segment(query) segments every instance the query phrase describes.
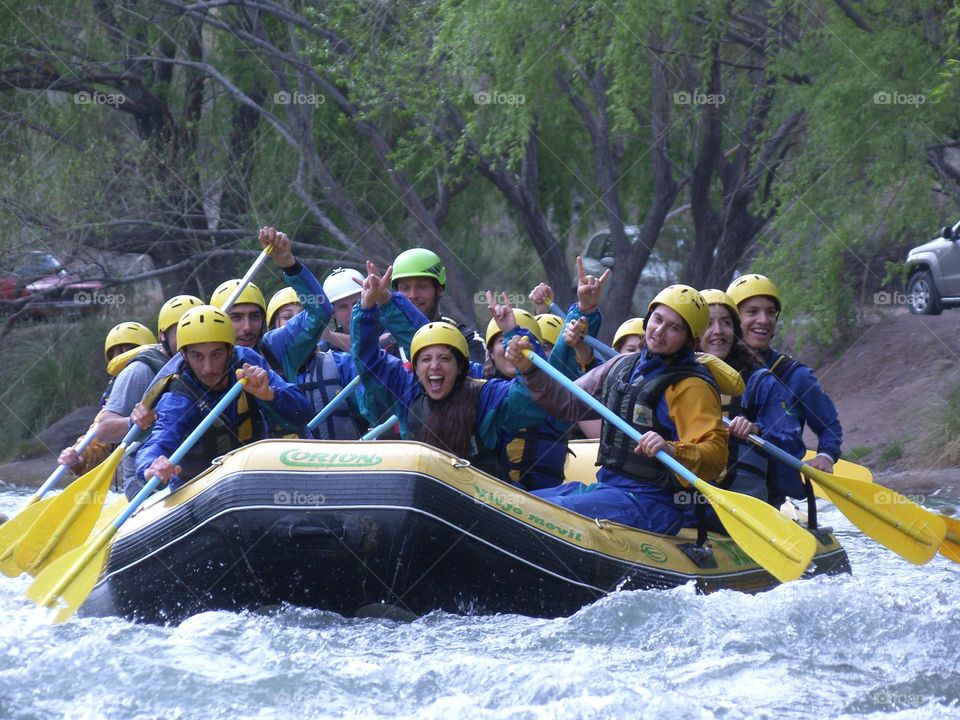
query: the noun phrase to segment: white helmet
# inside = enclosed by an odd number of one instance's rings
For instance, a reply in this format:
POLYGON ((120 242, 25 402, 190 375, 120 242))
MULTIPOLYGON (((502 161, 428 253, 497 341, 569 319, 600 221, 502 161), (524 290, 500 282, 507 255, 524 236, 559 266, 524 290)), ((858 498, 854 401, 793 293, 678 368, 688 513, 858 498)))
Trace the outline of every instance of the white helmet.
POLYGON ((355 279, 362 283, 364 279, 364 275, 357 270, 348 268, 335 268, 323 282, 323 291, 330 303, 334 303, 340 300, 351 296, 360 293, 362 287, 356 283, 355 279))

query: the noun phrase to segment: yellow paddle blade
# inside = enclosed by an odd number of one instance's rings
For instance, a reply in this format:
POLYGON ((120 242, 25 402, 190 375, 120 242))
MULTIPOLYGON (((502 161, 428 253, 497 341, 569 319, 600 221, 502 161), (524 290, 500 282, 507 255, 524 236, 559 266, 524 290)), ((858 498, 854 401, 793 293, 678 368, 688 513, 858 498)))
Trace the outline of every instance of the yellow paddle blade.
MULTIPOLYGON (((873 475, 869 468, 863 465, 841 459, 834 464, 834 474, 857 479, 867 482, 873 482, 873 475)), ((817 497, 829 499, 827 493, 819 486, 814 484, 814 492, 817 497)), ((816 452, 812 450, 807 450, 803 458, 803 463, 808 463, 816 456, 816 452)))
POLYGON ((17 515, 10 519, 0 527, 0 572, 10 577, 16 577, 23 573, 23 568, 17 564, 14 555, 15 548, 24 534, 32 525, 53 499, 52 495, 46 498, 29 504, 20 511, 17 515))
POLYGON ((35 575, 49 562, 84 543, 90 535, 102 511, 113 475, 123 456, 125 448, 121 445, 101 464, 75 481, 56 497, 21 539, 14 552, 15 562, 28 573, 35 575))
POLYGON ((105 507, 97 521, 92 534, 95 536, 102 532, 107 526, 112 523, 127 506, 129 502, 125 496, 120 496, 112 502, 109 506, 105 507))
POLYGON ((946 525, 947 531, 946 537, 940 547, 940 553, 952 561, 960 563, 960 519, 940 514, 939 517, 943 519, 946 525))
POLYGON ((722 490, 699 479, 695 486, 710 502, 728 534, 750 557, 780 581, 785 582, 799 578, 808 567, 816 551, 817 543, 813 535, 799 525, 784 516, 769 504, 757 498, 730 491, 722 490))
POLYGON ((866 534, 889 549, 916 564, 925 564, 938 552, 946 534, 946 524, 941 518, 898 493, 882 486, 853 478, 823 472, 804 464, 801 469, 802 473, 824 488, 829 498, 846 517, 866 534))
POLYGON ((63 555, 46 566, 27 589, 24 596, 41 606, 57 610, 52 622, 59 623, 70 618, 82 604, 95 585, 106 563, 111 546, 110 542, 117 529, 110 525, 90 542, 63 555))

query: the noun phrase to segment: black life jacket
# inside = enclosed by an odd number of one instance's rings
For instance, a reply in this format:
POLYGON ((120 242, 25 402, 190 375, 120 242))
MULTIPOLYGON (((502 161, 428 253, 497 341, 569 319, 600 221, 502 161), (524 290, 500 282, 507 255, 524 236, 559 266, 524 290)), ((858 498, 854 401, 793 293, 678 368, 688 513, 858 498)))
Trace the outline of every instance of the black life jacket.
MULTIPOLYGON (((310 397, 315 413, 319 413, 343 389, 333 351, 318 351, 312 357, 305 371, 298 376, 298 386, 310 397)), ((350 410, 349 399, 340 402, 335 410, 313 430, 315 436, 325 440, 335 439, 340 440, 358 440, 367 429, 366 422, 358 423, 358 419, 350 410)))
MULTIPOLYGON (((426 418, 445 403, 449 397, 438 402, 431 399, 425 392, 421 392, 408 406, 406 428, 407 426, 407 439, 423 442, 449 452, 449 449, 440 445, 437 438, 427 431, 426 418)), ((499 461, 499 454, 497 448, 486 448, 475 428, 471 441, 470 450, 467 459, 474 466, 497 478, 503 478, 504 473, 499 461)), ((470 393, 473 402, 476 403, 481 388, 486 381, 463 377, 461 381, 465 390, 470 393)))
MULTIPOLYGON (((748 441, 742 442, 730 435, 728 442, 728 463, 724 475, 715 482, 719 487, 752 496, 767 501, 769 496, 769 487, 773 480, 774 469, 770 460, 748 441)), ((754 406, 742 404, 742 396, 732 396, 721 394, 721 409, 724 416, 731 420, 739 415, 743 415, 752 421, 757 417, 754 406)), ((762 372, 770 372, 764 368, 762 372)))
POLYGON ((156 376, 170 359, 170 358, 162 348, 158 346, 151 346, 131 359, 129 363, 140 362, 147 364, 156 376))
MULTIPOLYGON (((236 412, 236 422, 230 424, 222 413, 180 462, 183 471, 180 475, 181 479, 186 480, 195 476, 211 465, 214 459, 253 441, 265 437, 264 423, 259 404, 244 391, 234 401, 236 412)), ((178 375, 172 375, 165 384, 167 392, 178 392, 190 398, 201 413, 201 417, 205 417, 213 407, 206 393, 202 392, 191 382, 186 381, 178 375)))
POLYGON ((560 485, 564 478, 564 467, 568 450, 567 432, 561 432, 546 419, 538 425, 518 430, 510 441, 501 448, 501 464, 506 469, 511 482, 528 490, 535 490, 560 485))
MULTIPOLYGON (((630 379, 641 359, 642 353, 632 353, 621 358, 611 367, 605 378, 601 391, 601 402, 642 434, 652 430, 668 439, 673 431, 657 420, 656 407, 667 388, 687 377, 699 377, 716 387, 708 372, 700 365, 683 365, 667 369, 650 380, 642 378, 631 384, 630 379)), ((614 425, 604 419, 601 430, 597 463, 646 484, 665 489, 682 490, 683 486, 669 470, 655 458, 649 458, 633 451, 637 443, 614 425)))

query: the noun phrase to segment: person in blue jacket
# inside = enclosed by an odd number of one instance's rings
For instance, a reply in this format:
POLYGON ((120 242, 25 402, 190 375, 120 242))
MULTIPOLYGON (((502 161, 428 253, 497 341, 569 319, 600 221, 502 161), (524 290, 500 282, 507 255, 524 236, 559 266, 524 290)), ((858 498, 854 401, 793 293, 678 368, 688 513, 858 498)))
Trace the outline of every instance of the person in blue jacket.
MULTIPOLYGON (((234 328, 237 346, 254 349, 266 359, 272 368, 289 382, 293 382, 302 367, 314 352, 323 331, 333 314, 333 309, 323 292, 322 286, 310 270, 298 262, 292 252, 289 237, 271 227, 264 227, 259 231, 258 240, 263 248, 272 247, 271 258, 283 272, 285 280, 297 293, 302 310, 283 324, 264 333, 267 309, 263 294, 254 283, 248 283, 228 312, 234 328)), ((239 278, 220 283, 211 297, 210 304, 222 308, 240 283, 239 278)))
MULTIPOLYGON (((505 442, 520 428, 539 423, 546 414, 532 402, 517 380, 481 380, 468 377, 469 349, 466 339, 456 326, 445 322, 431 322, 417 330, 411 342, 412 373, 404 368, 402 361, 378 348, 380 313, 377 300, 390 285, 391 267, 382 275, 369 272, 351 322, 351 339, 354 357, 362 382, 368 386, 382 385, 396 399, 404 439, 421 441, 471 461, 474 465, 498 477, 504 477, 498 457, 505 442)), ((528 329, 518 330, 510 303, 494 304, 492 294, 488 294, 489 306, 505 336, 510 337, 518 333, 530 338, 540 353, 539 344, 528 329)))
POLYGON ((184 362, 179 372, 170 379, 156 406, 157 419, 152 432, 136 456, 137 476, 145 482, 157 475, 174 490, 208 467, 214 458, 248 443, 266 437, 266 421, 262 412, 266 406, 296 426, 309 422, 311 407, 306 395, 270 369, 265 360, 253 350, 235 345, 233 326, 228 316, 215 306, 202 305, 190 309, 179 319, 177 333, 179 352, 184 362), (195 445, 179 465, 174 466, 168 459, 237 380, 246 377, 247 386, 195 445))
POLYGON ((744 341, 762 356, 767 366, 791 391, 801 424, 808 423, 818 439, 817 455, 808 464, 827 473, 833 473, 834 463, 841 457, 842 429, 836 407, 808 366, 771 346, 781 310, 781 300, 775 284, 764 275, 750 274, 735 279, 726 290, 737 307, 744 341))
MULTIPOLYGON (((731 420, 729 458, 725 476, 716 483, 721 487, 757 497, 779 507, 785 496, 804 497, 805 489, 797 471, 769 459, 748 441, 748 435, 754 434, 800 459, 805 451, 799 417, 793 408, 793 394, 765 365, 762 357, 742 340, 737 306, 726 292, 715 288, 700 291, 709 306, 710 316, 709 324, 699 342, 700 350, 722 359, 741 374, 745 382, 744 393, 737 397, 721 395, 723 414, 731 420)), ((710 512, 713 528, 719 530, 719 520, 710 512)))

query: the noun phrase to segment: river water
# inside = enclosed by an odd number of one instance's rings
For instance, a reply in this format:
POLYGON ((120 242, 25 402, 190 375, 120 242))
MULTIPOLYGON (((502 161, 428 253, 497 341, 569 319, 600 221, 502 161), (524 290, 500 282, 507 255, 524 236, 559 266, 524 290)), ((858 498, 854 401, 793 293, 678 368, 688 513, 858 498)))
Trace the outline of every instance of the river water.
MULTIPOLYGON (((21 595, 28 580, 0 578, 0 719, 61 718, 171 719, 312 718, 780 718, 833 717, 960 718, 960 568, 940 555, 924 567, 915 567, 866 538, 831 506, 823 506, 822 522, 834 526, 850 557, 854 575, 795 582, 756 596, 724 591, 701 597, 690 590, 617 592, 567 618, 544 620, 511 615, 466 617, 434 613, 411 622, 345 618, 329 613, 287 607, 265 615, 208 611, 174 627, 142 625, 115 618, 74 619, 55 627, 21 595)), ((23 505, 27 492, 0 491, 0 511, 10 514, 23 505)), ((957 513, 960 499, 933 497, 927 504, 940 512, 957 513)))

